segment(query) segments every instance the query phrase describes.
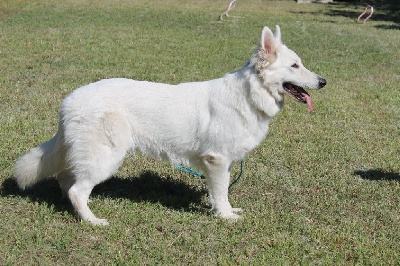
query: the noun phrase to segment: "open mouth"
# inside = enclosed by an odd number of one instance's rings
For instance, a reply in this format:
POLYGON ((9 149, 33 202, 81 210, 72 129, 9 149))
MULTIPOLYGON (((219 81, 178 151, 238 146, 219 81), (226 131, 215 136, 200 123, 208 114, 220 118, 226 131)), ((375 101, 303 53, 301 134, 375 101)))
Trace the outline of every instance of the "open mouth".
POLYGON ((310 111, 313 111, 314 109, 313 103, 310 95, 302 88, 293 84, 289 83, 284 83, 283 86, 284 90, 293 98, 297 101, 303 103, 307 104, 309 107, 310 111))

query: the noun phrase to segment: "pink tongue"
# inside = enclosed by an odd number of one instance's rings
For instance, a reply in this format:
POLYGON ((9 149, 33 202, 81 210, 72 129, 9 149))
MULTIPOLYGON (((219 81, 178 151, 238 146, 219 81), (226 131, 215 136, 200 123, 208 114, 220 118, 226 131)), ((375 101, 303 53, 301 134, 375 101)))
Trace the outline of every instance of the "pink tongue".
POLYGON ((310 95, 306 94, 302 94, 303 98, 305 98, 307 105, 308 105, 311 112, 314 110, 314 106, 310 95))

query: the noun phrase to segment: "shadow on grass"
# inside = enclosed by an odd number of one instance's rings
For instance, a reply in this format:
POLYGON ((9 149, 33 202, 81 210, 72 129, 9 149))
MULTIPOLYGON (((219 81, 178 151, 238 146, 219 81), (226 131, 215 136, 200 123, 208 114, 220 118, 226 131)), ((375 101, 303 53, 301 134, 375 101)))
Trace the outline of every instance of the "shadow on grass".
POLYGON ((188 211, 193 210, 193 205, 200 205, 204 194, 206 193, 204 189, 199 189, 191 186, 180 180, 175 180, 169 176, 165 177, 160 177, 156 172, 147 171, 142 173, 139 177, 124 178, 124 179, 113 177, 101 184, 95 187, 92 193, 93 196, 99 196, 109 198, 125 198, 137 202, 154 202, 159 203, 168 208, 188 211))
MULTIPOLYGON (((113 177, 95 187, 91 193, 91 197, 101 197, 115 199, 128 199, 135 202, 150 202, 159 203, 168 208, 179 210, 190 211, 202 209, 202 197, 205 193, 205 189, 200 189, 190 186, 182 181, 173 179, 170 177, 161 177, 156 173, 148 171, 137 177, 123 178, 113 177)), ((2 182, 1 191, 1 195, 6 196, 20 196, 29 198, 32 202, 45 203, 54 207, 55 211, 62 212, 67 211, 74 212, 72 206, 67 199, 62 198, 60 189, 57 181, 53 179, 43 181, 24 191, 20 190, 14 180, 10 178, 2 182)))
MULTIPOLYGON (((390 22, 394 25, 376 25, 375 27, 383 29, 393 29, 400 30, 400 0, 337 0, 325 6, 324 14, 333 18, 341 16, 342 17, 352 18, 356 23, 357 17, 363 12, 367 5, 372 5, 375 11, 370 20, 379 21, 390 22)), ((370 14, 370 9, 368 9, 367 13, 362 17, 359 23, 362 24, 363 20, 370 14)), ((319 12, 295 12, 300 13, 319 14, 319 12)))
POLYGON ((396 181, 400 182, 400 173, 390 172, 385 171, 381 169, 374 169, 372 170, 365 170, 367 171, 359 170, 354 172, 354 175, 361 177, 363 179, 375 181, 375 180, 379 180, 396 181))
POLYGON ((30 188, 23 191, 19 189, 15 181, 11 178, 4 180, 1 186, 1 196, 18 196, 25 197, 29 198, 32 202, 36 202, 40 204, 45 203, 49 206, 53 206, 54 210, 61 213, 66 211, 72 213, 73 211, 72 207, 67 200, 61 197, 61 190, 56 180, 48 180, 41 182, 30 188))

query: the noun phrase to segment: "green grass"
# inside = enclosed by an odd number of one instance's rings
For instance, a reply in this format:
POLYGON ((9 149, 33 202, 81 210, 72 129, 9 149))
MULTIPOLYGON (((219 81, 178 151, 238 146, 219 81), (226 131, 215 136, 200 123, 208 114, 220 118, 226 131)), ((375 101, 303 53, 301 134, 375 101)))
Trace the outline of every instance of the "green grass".
POLYGON ((0 214, 1 221, 0 265, 107 265, 111 264, 220 265, 398 265, 400 258, 400 135, 400 93, 398 86, 400 79, 399 21, 397 16, 386 16, 390 11, 377 8, 377 15, 364 25, 354 21, 364 7, 363 3, 297 4, 292 1, 239 1, 229 17, 221 21, 216 20, 230 1, 195 1, 171 0, 155 1, 103 0, 99 1, 3 0, 0 4, 0 214), (250 56, 264 25, 274 27, 275 23, 281 26, 284 42, 298 53, 307 67, 325 77, 328 82, 326 89, 312 93, 316 109, 312 114, 305 107, 287 98, 285 110, 273 120, 270 134, 262 144, 246 158, 244 178, 231 189, 230 198, 232 205, 244 208, 243 219, 234 223, 213 217, 208 210, 205 186, 199 179, 177 172, 167 164, 146 158, 128 158, 115 177, 95 188, 90 205, 96 216, 109 219, 110 227, 94 227, 78 221, 69 203, 62 198, 56 181, 46 181, 25 192, 20 192, 11 178, 15 160, 30 148, 50 138, 56 132, 59 106, 62 99, 77 87, 103 78, 122 77, 172 83, 216 78, 241 67, 250 56))

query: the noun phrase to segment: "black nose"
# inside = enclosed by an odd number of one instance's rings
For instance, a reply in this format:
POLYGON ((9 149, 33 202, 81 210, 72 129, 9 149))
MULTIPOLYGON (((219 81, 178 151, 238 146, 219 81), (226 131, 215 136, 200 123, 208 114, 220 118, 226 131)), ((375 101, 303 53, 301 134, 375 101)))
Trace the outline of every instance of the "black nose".
POLYGON ((321 88, 325 86, 326 84, 326 80, 324 78, 320 77, 319 78, 319 88, 321 88))

